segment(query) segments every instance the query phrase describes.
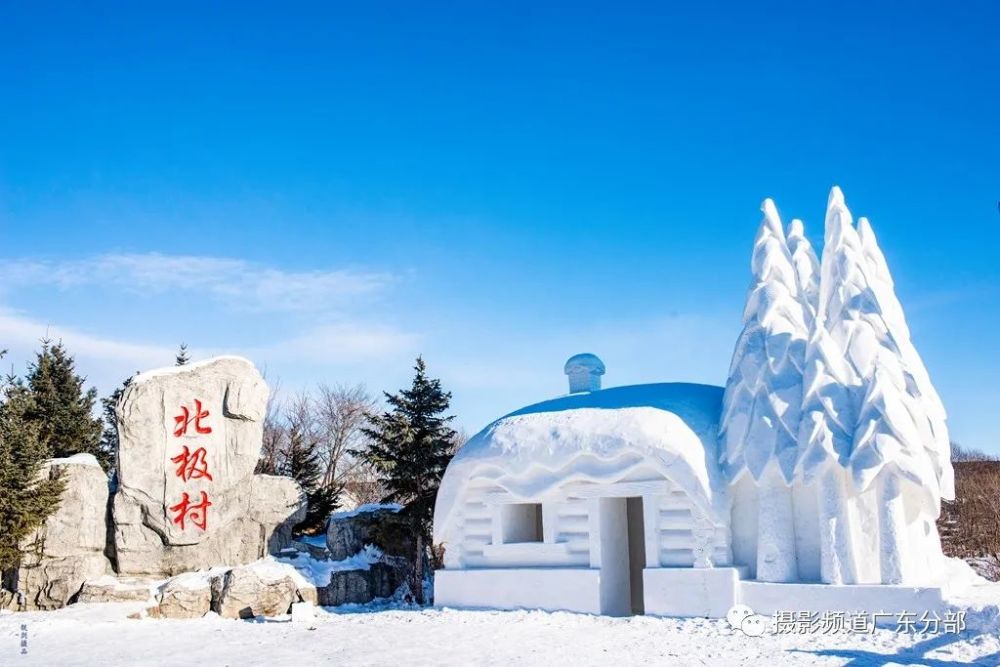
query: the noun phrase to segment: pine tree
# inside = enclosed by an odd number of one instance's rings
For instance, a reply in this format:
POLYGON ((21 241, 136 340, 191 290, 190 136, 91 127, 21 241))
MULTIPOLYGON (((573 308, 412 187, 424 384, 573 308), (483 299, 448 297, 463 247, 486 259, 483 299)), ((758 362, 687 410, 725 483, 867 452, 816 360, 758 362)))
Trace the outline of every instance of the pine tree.
POLYGON ((188 353, 187 346, 185 343, 181 343, 178 352, 175 357, 175 365, 180 366, 187 365, 190 360, 188 353))
POLYGON ((110 463, 110 454, 101 447, 102 421, 91 416, 98 395, 94 388, 84 391, 85 378, 76 374, 74 360, 61 343, 52 344, 45 339, 35 362, 30 366, 26 381, 33 400, 25 417, 37 425, 39 439, 52 458, 60 458, 79 453, 91 453, 107 469, 110 463))
POLYGON ((11 384, 6 387, 4 400, 0 405, 0 570, 15 567, 21 558, 21 542, 58 507, 64 483, 58 478, 40 477, 41 466, 48 457, 47 447, 40 441, 39 424, 28 416, 34 409, 31 393, 22 384, 11 384))
POLYGON ((331 512, 339 505, 339 489, 333 486, 325 486, 323 482, 324 468, 320 454, 320 439, 316 432, 308 397, 302 396, 292 408, 287 427, 287 440, 282 469, 284 473, 297 481, 307 496, 308 507, 306 516, 302 522, 295 529, 309 535, 325 528, 327 519, 331 512))
POLYGON ((382 502, 394 502, 404 505, 401 515, 411 522, 416 535, 413 590, 418 603, 423 603, 423 566, 430 543, 434 504, 442 476, 452 456, 455 433, 448 425, 455 417, 443 415, 449 408, 451 394, 442 390, 440 380, 427 377, 425 360, 418 356, 414 369, 415 374, 410 388, 395 394, 384 393, 391 409, 379 415, 367 415, 368 426, 363 430, 370 441, 365 449, 350 452, 366 461, 377 472, 388 493, 382 502))
POLYGON ((124 392, 131 382, 131 377, 126 380, 107 397, 101 399, 103 428, 100 446, 102 451, 107 456, 109 463, 108 473, 114 477, 119 441, 119 437, 117 420, 116 407, 124 392))

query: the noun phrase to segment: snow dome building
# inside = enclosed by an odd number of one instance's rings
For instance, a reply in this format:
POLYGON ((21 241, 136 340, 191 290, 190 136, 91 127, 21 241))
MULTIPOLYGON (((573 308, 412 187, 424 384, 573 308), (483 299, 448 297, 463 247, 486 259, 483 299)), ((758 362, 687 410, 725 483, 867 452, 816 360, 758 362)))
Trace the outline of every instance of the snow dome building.
POLYGON ((954 493, 944 409, 913 346, 885 261, 865 218, 855 227, 838 188, 829 197, 823 260, 819 263, 797 219, 784 231, 773 203, 767 199, 751 262, 753 278, 725 388, 676 382, 601 389, 605 365, 593 354, 575 355, 565 365, 570 394, 520 409, 490 424, 456 453, 442 481, 435 508, 434 538, 444 549, 444 568, 436 573, 435 602, 438 606, 558 609, 610 615, 644 614, 721 617, 737 602, 766 614, 782 611, 919 611, 941 607, 944 563, 935 523, 942 499, 954 493))

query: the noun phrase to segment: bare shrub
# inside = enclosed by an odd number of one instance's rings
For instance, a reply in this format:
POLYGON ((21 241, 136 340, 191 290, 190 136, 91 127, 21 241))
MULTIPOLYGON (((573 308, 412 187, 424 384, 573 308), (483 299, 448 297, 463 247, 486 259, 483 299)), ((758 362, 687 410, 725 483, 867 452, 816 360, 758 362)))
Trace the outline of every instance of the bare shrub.
POLYGON ((1000 557, 1000 462, 988 460, 967 460, 954 462, 956 485, 956 500, 943 503, 938 525, 946 555, 963 558, 1000 557))

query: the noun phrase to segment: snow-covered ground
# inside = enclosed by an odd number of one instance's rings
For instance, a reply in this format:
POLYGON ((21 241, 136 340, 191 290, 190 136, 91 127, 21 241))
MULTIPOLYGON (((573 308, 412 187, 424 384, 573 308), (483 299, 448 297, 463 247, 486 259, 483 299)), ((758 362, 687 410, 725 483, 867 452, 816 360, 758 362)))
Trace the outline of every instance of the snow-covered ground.
POLYGON ((994 624, 992 631, 955 634, 901 634, 881 628, 870 634, 766 635, 757 639, 732 629, 725 620, 677 619, 642 617, 619 619, 561 612, 416 610, 394 607, 330 611, 318 610, 312 626, 282 618, 261 621, 232 621, 212 616, 195 620, 126 619, 140 604, 75 605, 55 612, 9 613, 0 615, 0 665, 239 665, 333 664, 338 665, 590 665, 810 665, 1000 665, 1000 641, 994 624), (20 655, 21 626, 26 626, 27 655, 20 655))

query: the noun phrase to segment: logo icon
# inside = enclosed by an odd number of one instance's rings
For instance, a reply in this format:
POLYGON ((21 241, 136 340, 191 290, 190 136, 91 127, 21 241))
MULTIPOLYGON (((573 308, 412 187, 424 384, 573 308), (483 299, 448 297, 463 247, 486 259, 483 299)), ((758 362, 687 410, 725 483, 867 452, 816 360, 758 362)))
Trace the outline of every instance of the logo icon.
POLYGON ((767 631, 769 624, 769 619, 761 615, 755 614, 751 608, 746 605, 738 604, 730 608, 726 615, 727 620, 733 629, 739 630, 748 636, 755 637, 763 636, 767 631))

